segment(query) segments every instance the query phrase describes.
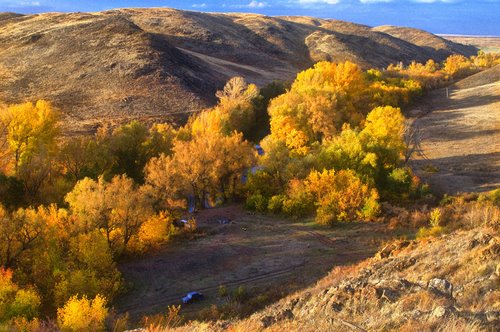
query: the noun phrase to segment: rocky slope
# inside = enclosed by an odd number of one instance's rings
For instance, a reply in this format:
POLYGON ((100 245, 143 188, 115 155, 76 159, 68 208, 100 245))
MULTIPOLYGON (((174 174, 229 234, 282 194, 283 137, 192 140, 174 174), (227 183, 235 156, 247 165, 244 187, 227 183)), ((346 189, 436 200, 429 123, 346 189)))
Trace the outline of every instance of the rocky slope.
POLYGON ((134 118, 145 120, 164 120, 198 110, 214 103, 214 94, 231 76, 244 76, 247 80, 261 85, 276 79, 285 80, 293 78, 297 72, 320 60, 354 61, 365 67, 384 67, 394 62, 425 61, 429 58, 440 60, 453 53, 471 55, 477 51, 474 47, 458 45, 435 36, 415 29, 410 30, 418 36, 407 38, 409 29, 397 28, 376 28, 335 20, 324 20, 307 17, 271 17, 249 14, 213 14, 165 9, 124 9, 95 13, 51 13, 35 15, 0 14, 0 102, 12 103, 43 98, 50 100, 64 113, 67 131, 91 131, 103 121, 121 122, 134 118))
POLYGON ((419 241, 401 240, 387 245, 375 257, 355 266, 338 267, 314 286, 291 296, 242 321, 209 323, 192 323, 176 331, 386 331, 497 331, 500 326, 500 243, 497 209, 496 226, 482 226, 472 230, 460 230, 448 235, 419 241))

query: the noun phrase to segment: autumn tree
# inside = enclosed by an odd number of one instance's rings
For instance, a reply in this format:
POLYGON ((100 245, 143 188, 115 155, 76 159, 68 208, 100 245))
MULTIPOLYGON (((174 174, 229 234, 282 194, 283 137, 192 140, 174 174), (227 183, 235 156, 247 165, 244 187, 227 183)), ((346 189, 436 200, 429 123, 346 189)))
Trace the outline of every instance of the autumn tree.
POLYGON ((96 156, 92 152, 92 146, 94 143, 92 139, 88 137, 77 137, 73 138, 69 138, 61 147, 58 155, 60 164, 62 165, 63 173, 69 176, 71 180, 75 183, 86 175, 89 175, 91 166, 90 165, 96 156))
POLYGON ((360 134, 362 142, 366 145, 367 149, 377 154, 380 165, 384 167, 393 167, 399 163, 401 155, 405 148, 403 136, 405 125, 405 120, 399 108, 387 106, 385 107, 378 107, 372 110, 367 116, 364 127, 360 134))
POLYGON ((9 106, 0 116, 0 120, 6 132, 3 138, 7 141, 8 150, 7 157, 12 169, 13 174, 23 182, 26 192, 30 201, 34 201, 42 185, 49 177, 52 167, 52 160, 57 146, 56 141, 59 132, 58 123, 58 113, 54 111, 50 103, 40 100, 35 103, 27 103, 9 106))
POLYGON ((482 50, 479 50, 477 56, 470 57, 474 65, 475 66, 482 69, 494 67, 496 65, 500 64, 500 53, 495 53, 489 52, 487 53, 482 50))
POLYGON ((443 70, 446 74, 454 78, 460 78, 466 76, 472 72, 472 64, 469 59, 462 55, 455 54, 450 56, 446 59, 444 63, 443 70))
MULTIPOLYGON (((419 80, 412 79, 416 76, 421 75, 420 71, 416 74, 411 75, 411 79, 396 77, 391 77, 378 70, 371 69, 366 72, 366 76, 370 83, 367 92, 371 98, 370 104, 372 107, 383 106, 403 107, 403 106, 407 105, 422 94, 422 85, 419 80)), ((416 63, 412 63, 409 68, 418 67, 416 63)), ((415 70, 417 69, 408 69, 408 71, 415 70)))
POLYGON ((55 303, 59 306, 64 304, 69 298, 78 294, 84 294, 92 297, 101 294, 112 300, 122 289, 122 281, 120 272, 119 272, 113 259, 113 255, 105 237, 97 229, 89 233, 81 234, 74 236, 70 239, 67 252, 62 263, 65 268, 54 272, 57 276, 57 281, 53 289, 55 303))
POLYGON ((12 213, 8 213, 1 205, 0 207, 0 266, 10 267, 20 255, 32 247, 41 234, 43 226, 34 209, 20 209, 12 213))
POLYGON ((348 169, 355 171, 357 175, 361 177, 366 183, 374 183, 374 176, 375 178, 379 158, 375 152, 370 152, 362 140, 359 131, 352 128, 346 124, 340 134, 331 140, 323 142, 320 152, 318 154, 318 169, 333 169, 337 170, 348 169))
POLYGON ((219 132, 211 133, 196 133, 189 141, 175 140, 172 157, 163 155, 158 158, 153 158, 146 168, 146 182, 154 188, 155 192, 162 193, 164 203, 172 202, 186 195, 193 195, 198 206, 202 206, 207 195, 216 196, 218 192, 225 196, 230 195, 234 188, 234 181, 244 170, 252 165, 254 154, 249 144, 244 141, 241 133, 236 133, 227 136, 219 132))
POLYGON ((270 118, 268 112, 268 107, 271 100, 286 92, 286 90, 290 88, 290 84, 280 81, 274 81, 260 88, 260 96, 256 97, 253 101, 255 112, 255 124, 251 131, 245 136, 249 141, 258 142, 270 133, 270 118))
POLYGON ((71 296, 77 293, 93 295, 100 293, 111 299, 121 290, 121 276, 114 263, 112 254, 107 241, 101 232, 97 229, 84 233, 77 227, 75 218, 63 209, 59 209, 55 205, 47 207, 20 209, 9 214, 3 212, 1 219, 0 264, 15 267, 16 278, 20 286, 33 285, 40 296, 40 309, 48 313, 56 309, 55 305, 62 305, 71 296))
POLYGON ((136 236, 141 225, 152 213, 152 206, 150 197, 144 188, 140 188, 129 178, 125 176, 116 176, 108 183, 101 177, 96 181, 89 178, 85 178, 77 183, 74 188, 66 197, 66 201, 77 218, 82 232, 88 232, 94 229, 102 230, 110 247, 114 252, 119 254, 126 250, 129 242, 133 236, 136 236))
POLYGON ((108 314, 107 301, 105 297, 98 295, 91 299, 84 295, 83 297, 76 296, 72 297, 62 308, 58 309, 57 316, 58 324, 62 331, 96 332, 105 330, 105 320, 108 314))
POLYGON ((58 123, 58 114, 47 101, 40 100, 35 103, 27 103, 9 106, 0 118, 3 125, 6 129, 7 133, 6 138, 13 162, 14 173, 17 173, 20 166, 26 163, 36 154, 40 151, 52 151, 55 147, 56 139, 59 132, 58 123))
POLYGON ((249 84, 241 77, 235 77, 230 79, 222 90, 217 92, 216 95, 219 99, 219 102, 215 110, 220 115, 223 120, 223 128, 226 134, 235 131, 241 132, 247 135, 252 128, 255 122, 255 113, 253 101, 259 96, 259 90, 255 84, 249 84))
POLYGON ((365 97, 366 83, 364 76, 358 66, 350 62, 340 63, 319 62, 313 68, 299 73, 290 90, 272 101, 269 108, 269 112, 271 119, 271 133, 279 140, 285 142, 288 147, 300 154, 307 154, 307 146, 316 141, 333 137, 344 123, 359 124, 363 118, 367 102, 365 97))
POLYGON ((142 182, 143 177, 142 173, 143 169, 149 158, 146 148, 146 143, 148 139, 148 129, 142 124, 137 121, 132 121, 131 123, 121 126, 114 130, 109 142, 109 152, 114 158, 114 164, 112 170, 112 174, 125 174, 137 182, 142 182))
POLYGON ((157 123, 152 126, 149 130, 148 138, 142 147, 146 150, 146 153, 148 160, 151 158, 160 156, 162 153, 168 155, 172 153, 173 144, 177 133, 173 126, 167 123, 157 123))

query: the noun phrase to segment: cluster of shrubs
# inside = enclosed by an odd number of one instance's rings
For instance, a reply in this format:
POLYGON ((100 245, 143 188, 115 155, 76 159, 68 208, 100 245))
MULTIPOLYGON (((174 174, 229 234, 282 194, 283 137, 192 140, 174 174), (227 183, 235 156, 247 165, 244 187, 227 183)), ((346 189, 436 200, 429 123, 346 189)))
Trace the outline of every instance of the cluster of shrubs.
POLYGON ((299 74, 287 91, 271 101, 268 109, 270 117, 271 133, 260 142, 266 153, 258 159, 258 170, 248 177, 246 207, 253 210, 287 214, 296 217, 314 215, 319 223, 330 224, 339 221, 372 220, 380 213, 379 199, 400 203, 429 196, 429 187, 413 174, 407 163, 418 146, 418 137, 406 123, 400 109, 406 107, 428 90, 448 84, 454 80, 500 63, 500 55, 479 52, 477 56, 469 58, 458 55, 449 56, 441 65, 431 60, 424 64, 413 62, 406 66, 393 64, 383 71, 373 69, 363 72, 354 64, 347 62, 338 64, 322 62, 299 74))

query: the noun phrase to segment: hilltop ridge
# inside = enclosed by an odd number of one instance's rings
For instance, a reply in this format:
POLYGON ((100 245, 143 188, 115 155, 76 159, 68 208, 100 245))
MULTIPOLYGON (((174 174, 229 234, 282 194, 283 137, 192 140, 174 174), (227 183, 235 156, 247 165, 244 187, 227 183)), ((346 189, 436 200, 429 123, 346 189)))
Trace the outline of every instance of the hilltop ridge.
POLYGON ((136 118, 144 121, 173 120, 183 121, 189 113, 211 105, 215 102, 214 93, 232 76, 243 76, 250 82, 263 85, 274 80, 290 80, 300 71, 321 60, 340 61, 350 60, 364 67, 384 67, 391 63, 413 61, 442 60, 452 53, 471 55, 477 51, 474 47, 460 45, 416 29, 390 27, 371 28, 364 25, 335 20, 318 19, 310 17, 270 17, 253 14, 212 14, 162 8, 158 9, 124 9, 93 13, 50 13, 31 15, 0 13, 0 42, 3 46, 0 52, 0 100, 6 103, 18 103, 26 100, 49 99, 63 112, 67 132, 91 132, 103 121, 122 123, 136 118), (406 38, 409 32, 418 37, 406 38))

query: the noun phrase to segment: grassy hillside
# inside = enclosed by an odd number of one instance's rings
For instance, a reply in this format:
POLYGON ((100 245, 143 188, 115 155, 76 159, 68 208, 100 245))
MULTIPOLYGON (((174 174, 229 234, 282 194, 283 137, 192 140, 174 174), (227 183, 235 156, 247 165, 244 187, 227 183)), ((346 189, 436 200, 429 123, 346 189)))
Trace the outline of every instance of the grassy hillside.
POLYGON ((53 13, 33 15, 21 15, 6 13, 0 15, 0 102, 15 103, 27 100, 48 99, 65 114, 66 132, 91 132, 103 121, 114 123, 140 119, 147 122, 158 120, 184 120, 187 114, 213 104, 215 91, 221 88, 230 77, 243 76, 250 82, 262 85, 271 81, 292 79, 296 73, 320 60, 353 61, 364 67, 384 67, 391 63, 414 60, 424 62, 430 58, 441 60, 452 53, 473 54, 477 50, 473 47, 461 46, 424 32, 418 32, 418 39, 401 39, 408 29, 393 28, 389 31, 341 21, 316 19, 308 17, 271 17, 249 14, 212 14, 165 9, 126 9, 95 13, 53 13))
POLYGON ((464 36, 458 35, 442 35, 440 36, 455 43, 458 43, 466 45, 470 45, 482 50, 486 52, 500 52, 500 37, 496 36, 474 36, 462 35, 464 36))
POLYGON ((446 91, 443 89, 433 92, 427 101, 429 113, 416 119, 415 126, 421 128, 422 132, 421 150, 414 160, 412 166, 418 175, 431 184, 437 192, 446 192, 450 193, 488 191, 496 188, 500 185, 499 158, 500 150, 498 144, 490 144, 500 140, 499 117, 500 119, 500 66, 497 66, 476 74, 457 82, 449 88, 449 98, 446 98, 446 91))

